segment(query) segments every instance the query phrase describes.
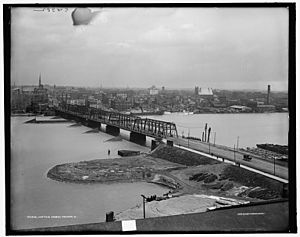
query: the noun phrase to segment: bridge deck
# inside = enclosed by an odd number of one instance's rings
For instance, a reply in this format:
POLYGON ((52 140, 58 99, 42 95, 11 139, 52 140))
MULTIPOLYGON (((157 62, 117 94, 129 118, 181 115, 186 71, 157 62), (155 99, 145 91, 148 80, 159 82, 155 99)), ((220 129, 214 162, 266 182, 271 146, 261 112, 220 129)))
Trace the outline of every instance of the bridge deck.
POLYGON ((89 108, 85 106, 69 106, 65 108, 55 108, 56 112, 74 116, 79 118, 96 122, 120 128, 121 129, 146 135, 152 137, 157 138, 178 137, 176 125, 174 123, 146 118, 142 118, 137 116, 129 115, 116 112, 108 111, 97 109, 89 108))

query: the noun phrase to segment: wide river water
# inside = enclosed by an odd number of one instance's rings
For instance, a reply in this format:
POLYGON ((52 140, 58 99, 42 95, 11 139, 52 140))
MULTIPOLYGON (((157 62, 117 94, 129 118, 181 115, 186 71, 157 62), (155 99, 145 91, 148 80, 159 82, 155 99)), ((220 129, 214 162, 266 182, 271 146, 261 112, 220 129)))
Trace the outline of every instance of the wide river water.
MULTIPOLYGON (((52 167, 58 164, 87 160, 119 157, 116 152, 120 149, 130 149, 148 152, 150 147, 143 147, 125 140, 110 142, 106 141, 114 136, 103 133, 85 133, 91 129, 83 126, 77 127, 69 125, 73 123, 39 124, 23 124, 33 117, 11 117, 11 221, 13 229, 21 229, 83 223, 105 222, 105 213, 111 211, 116 213, 134 206, 142 202, 141 194, 149 195, 166 193, 169 189, 156 185, 143 182, 136 183, 106 184, 73 184, 54 181, 46 177, 47 171, 52 167), (108 149, 112 150, 109 157, 107 153, 108 149)), ((184 131, 185 136, 190 129, 190 136, 201 136, 205 123, 212 127, 212 135, 216 132, 216 143, 233 146, 238 136, 240 147, 253 146, 257 143, 270 143, 287 144, 288 130, 288 113, 283 113, 274 114, 210 114, 188 115, 175 114, 150 117, 163 120, 176 122, 179 135, 184 131)), ((128 137, 128 133, 122 131, 123 137, 128 137)))
POLYGON ((189 133, 190 136, 202 138, 202 132, 204 131, 205 123, 211 128, 210 142, 217 142, 215 143, 232 147, 238 143, 238 148, 253 147, 260 143, 274 143, 283 145, 287 145, 288 143, 289 120, 288 113, 258 113, 250 114, 246 113, 242 114, 200 114, 186 115, 182 113, 175 113, 161 116, 147 116, 150 118, 174 122, 176 125, 179 136, 188 136, 189 133), (216 139, 213 138, 216 134, 216 139))

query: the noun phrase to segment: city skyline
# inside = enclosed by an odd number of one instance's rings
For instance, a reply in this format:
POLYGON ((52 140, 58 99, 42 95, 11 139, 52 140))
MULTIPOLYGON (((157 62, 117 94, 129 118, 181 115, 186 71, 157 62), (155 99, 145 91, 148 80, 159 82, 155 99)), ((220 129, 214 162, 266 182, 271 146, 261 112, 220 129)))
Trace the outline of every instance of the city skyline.
POLYGON ((44 83, 51 85, 82 87, 125 88, 147 88, 154 85, 158 88, 164 87, 172 89, 188 88, 192 89, 196 86, 232 90, 266 90, 267 84, 271 85, 273 91, 287 91, 288 87, 288 11, 284 8, 255 8, 251 9, 197 8, 90 8, 94 11, 100 11, 97 17, 89 26, 73 26, 71 16, 74 8, 70 8, 66 11, 55 12, 36 11, 32 8, 12 8, 12 60, 11 83, 35 85, 38 72, 42 71, 44 83))
MULTIPOLYGON (((52 87, 56 86, 69 88, 70 87, 78 88, 93 89, 107 89, 128 90, 147 90, 154 86, 156 89, 161 90, 175 90, 190 91, 194 92, 195 88, 196 87, 200 88, 216 90, 238 91, 247 91, 252 92, 250 91, 256 92, 254 91, 260 92, 267 91, 267 87, 263 89, 229 89, 231 88, 225 89, 207 87, 202 87, 198 85, 195 85, 195 87, 190 87, 182 88, 170 87, 166 88, 165 86, 159 87, 158 87, 154 85, 142 87, 131 87, 127 86, 123 87, 112 87, 106 86, 108 87, 103 87, 102 85, 98 86, 81 86, 63 85, 59 85, 53 84, 53 85, 46 83, 48 82, 44 83, 43 80, 41 84, 47 86, 52 87)), ((11 87, 36 87, 40 84, 39 80, 37 84, 19 84, 11 83, 11 87)), ((288 93, 288 91, 286 90, 272 90, 273 93, 274 92, 284 92, 288 93)), ((272 89, 272 84, 271 86, 270 84, 271 88, 272 89)))

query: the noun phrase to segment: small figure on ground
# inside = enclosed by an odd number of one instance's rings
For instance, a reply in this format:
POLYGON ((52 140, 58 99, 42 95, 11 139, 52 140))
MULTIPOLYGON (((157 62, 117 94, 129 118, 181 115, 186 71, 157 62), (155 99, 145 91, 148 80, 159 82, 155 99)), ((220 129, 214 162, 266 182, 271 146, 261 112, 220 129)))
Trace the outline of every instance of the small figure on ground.
POLYGON ((108 155, 110 155, 110 149, 108 149, 108 155))

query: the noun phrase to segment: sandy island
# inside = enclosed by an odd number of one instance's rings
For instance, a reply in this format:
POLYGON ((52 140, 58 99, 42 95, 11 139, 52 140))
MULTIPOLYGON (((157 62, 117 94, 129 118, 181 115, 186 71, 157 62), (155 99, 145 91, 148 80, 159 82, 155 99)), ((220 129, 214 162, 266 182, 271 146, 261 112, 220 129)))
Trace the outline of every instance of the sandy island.
MULTIPOLYGON (((153 200, 148 200, 146 207, 147 217, 152 217, 181 214, 206 211, 224 206, 241 204, 261 200, 265 200, 281 198, 283 188, 283 184, 279 182, 245 169, 205 157, 201 155, 177 148, 161 145, 150 153, 137 156, 111 159, 98 159, 58 165, 50 169, 47 175, 51 179, 63 182, 84 183, 134 182, 139 181, 150 182, 166 186, 170 188, 170 192, 164 196, 152 198, 153 200)), ((137 206, 116 214, 116 220, 133 219, 137 219, 142 218, 142 207, 139 203, 137 206)))

